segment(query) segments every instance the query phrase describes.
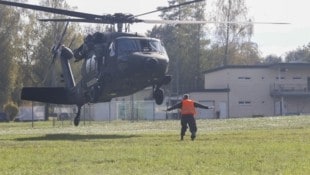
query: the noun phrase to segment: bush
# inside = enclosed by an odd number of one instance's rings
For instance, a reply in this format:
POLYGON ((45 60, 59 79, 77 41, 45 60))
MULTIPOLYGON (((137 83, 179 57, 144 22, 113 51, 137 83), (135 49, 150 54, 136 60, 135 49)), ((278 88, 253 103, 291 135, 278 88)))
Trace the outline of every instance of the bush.
POLYGON ((4 111, 8 116, 11 122, 15 117, 16 117, 19 111, 18 106, 12 102, 10 102, 4 105, 4 111))

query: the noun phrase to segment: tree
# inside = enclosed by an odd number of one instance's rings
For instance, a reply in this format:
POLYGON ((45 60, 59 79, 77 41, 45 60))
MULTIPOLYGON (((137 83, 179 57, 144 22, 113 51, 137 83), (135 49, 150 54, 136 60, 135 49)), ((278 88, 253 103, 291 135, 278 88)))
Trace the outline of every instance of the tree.
MULTIPOLYGON (((40 31, 36 41, 37 45, 33 49, 33 53, 31 61, 32 63, 32 69, 33 85, 38 86, 61 86, 60 74, 61 74, 60 66, 55 66, 55 64, 52 64, 53 59, 52 58, 51 48, 59 42, 62 33, 65 27, 66 23, 62 22, 48 22, 46 23, 37 23, 36 28, 37 31, 40 31)), ((80 33, 80 27, 76 24, 70 23, 62 43, 73 48, 77 48, 77 45, 82 43, 82 37, 80 33)), ((65 0, 47 0, 45 1, 41 1, 41 5, 57 8, 71 9, 65 0)), ((49 13, 36 12, 36 18, 61 18, 62 16, 57 15, 49 13)), ((76 71, 76 67, 72 68, 76 71)), ((55 60, 57 65, 57 60, 55 60)))
POLYGON ((9 116, 10 121, 14 120, 14 119, 17 115, 19 111, 18 106, 15 104, 11 102, 10 102, 6 104, 5 104, 3 108, 4 108, 4 112, 9 116))
POLYGON ((288 52, 288 53, 285 58, 285 61, 288 62, 296 61, 303 62, 310 62, 310 43, 308 43, 308 44, 298 48, 295 50, 288 52))
POLYGON ((251 37, 253 33, 253 24, 241 24, 237 22, 251 22, 251 20, 247 16, 247 8, 245 4, 245 0, 234 0, 236 1, 228 0, 218 0, 216 3, 216 10, 213 17, 213 21, 224 22, 235 22, 237 23, 217 23, 215 31, 216 40, 212 42, 214 42, 216 46, 220 51, 218 56, 221 60, 222 65, 237 64, 251 64, 259 62, 259 53, 257 45, 251 41, 251 37))
MULTIPOLYGON (((203 78, 201 73, 204 68, 202 66, 202 50, 207 46, 205 45, 209 42, 205 42, 204 38, 204 30, 203 25, 198 25, 178 24, 174 26, 168 25, 155 26, 148 34, 149 36, 154 37, 160 38, 164 43, 170 59, 169 72, 173 77, 170 88, 171 92, 177 95, 181 93, 201 89, 203 88, 203 78)), ((165 19, 174 20, 204 20, 205 3, 198 3, 190 5, 172 9, 162 12, 161 18, 165 19)), ((184 0, 175 0, 173 1, 168 1, 170 5, 176 5, 174 4, 185 2, 184 0)))
POLYGON ((281 57, 279 57, 275 55, 268 55, 264 58, 263 63, 267 64, 271 64, 278 63, 282 62, 282 61, 281 57))
MULTIPOLYGON (((0 19, 2 21, 6 21, 5 25, 1 25, 1 27, 7 27, 7 30, 0 30, 7 35, 6 37, 0 41, 6 48, 1 50, 8 50, 13 51, 13 55, 5 57, 12 61, 13 67, 9 68, 14 72, 14 77, 10 79, 12 84, 11 89, 11 93, 4 91, 0 91, 9 95, 12 100, 18 104, 20 104, 20 92, 23 86, 43 86, 43 83, 45 75, 50 75, 48 72, 54 69, 49 69, 51 61, 51 49, 62 31, 64 23, 54 23, 50 22, 46 23, 39 22, 37 18, 52 18, 54 14, 40 12, 26 9, 1 6, 1 8, 5 8, 0 13, 4 13, 7 11, 15 12, 17 16, 15 18, 11 15, 13 19, 5 18, 0 19), (7 44, 3 44, 10 38, 15 43, 7 44), (13 24, 10 29, 6 23, 13 24)), ((69 28, 64 41, 68 46, 73 38, 79 43, 71 45, 76 48, 78 44, 81 44, 82 36, 78 33, 79 29, 77 24, 72 24, 69 28)), ((64 0, 60 0, 54 1, 51 0, 47 1, 42 1, 41 4, 46 6, 70 8, 64 0)), ((73 66, 73 70, 77 70, 77 66, 73 66)), ((2 75, 10 75, 7 73, 2 73, 2 75)), ((45 86, 50 86, 50 81, 49 84, 45 84, 45 86)))
POLYGON ((6 103, 11 100, 11 95, 14 89, 14 84, 16 80, 17 76, 15 72, 17 71, 16 65, 13 61, 16 59, 17 53, 15 49, 15 45, 17 44, 17 36, 19 36, 19 30, 20 26, 19 19, 20 17, 18 11, 15 9, 4 6, 0 6, 0 48, 1 50, 0 59, 0 105, 1 107, 6 103))

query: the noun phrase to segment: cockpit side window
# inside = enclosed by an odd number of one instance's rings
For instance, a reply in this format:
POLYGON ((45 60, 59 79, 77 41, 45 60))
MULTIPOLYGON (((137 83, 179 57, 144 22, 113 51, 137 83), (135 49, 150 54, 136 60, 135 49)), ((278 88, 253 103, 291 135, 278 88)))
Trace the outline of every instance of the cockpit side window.
POLYGON ((152 51, 161 52, 159 53, 166 54, 166 51, 161 42, 156 40, 151 40, 149 43, 152 51))

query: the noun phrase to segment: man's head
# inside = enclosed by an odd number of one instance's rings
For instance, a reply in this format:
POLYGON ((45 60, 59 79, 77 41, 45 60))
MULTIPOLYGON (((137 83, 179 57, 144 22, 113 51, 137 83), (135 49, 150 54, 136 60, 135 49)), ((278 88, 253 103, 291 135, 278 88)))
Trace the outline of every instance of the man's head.
POLYGON ((183 97, 184 100, 189 98, 189 94, 184 94, 183 97))

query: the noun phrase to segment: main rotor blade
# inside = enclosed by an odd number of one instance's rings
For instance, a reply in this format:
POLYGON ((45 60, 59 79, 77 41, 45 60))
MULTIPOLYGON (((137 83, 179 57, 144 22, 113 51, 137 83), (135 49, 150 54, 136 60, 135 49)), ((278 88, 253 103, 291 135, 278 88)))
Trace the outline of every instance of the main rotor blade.
MULTIPOLYGON (((91 23, 108 24, 112 24, 116 23, 115 20, 116 22, 115 18, 111 17, 110 19, 106 18, 102 19, 95 18, 97 19, 91 19, 75 18, 67 18, 59 19, 61 18, 49 19, 38 19, 39 21, 46 22, 70 22, 87 23, 91 23)), ((129 23, 138 22, 142 22, 141 20, 137 20, 133 21, 131 20, 129 21, 123 21, 120 23, 129 23)))
POLYGON ((98 19, 93 20, 80 18, 61 18, 63 19, 57 18, 53 18, 55 19, 38 19, 39 21, 46 22, 71 22, 86 23, 103 23, 110 24, 110 22, 106 22, 106 21, 103 22, 102 20, 98 19))
POLYGON ((233 21, 229 22, 211 21, 194 21, 176 20, 148 20, 142 19, 142 22, 152 24, 209 24, 207 23, 216 24, 238 24, 242 25, 255 24, 273 24, 280 25, 285 24, 289 24, 291 23, 283 22, 231 22, 233 21))
POLYGON ((179 7, 187 5, 198 2, 204 1, 206 0, 192 0, 194 1, 190 1, 178 4, 179 5, 174 5, 167 7, 159 8, 159 9, 144 13, 136 15, 133 17, 137 17, 150 14, 153 13, 166 10, 179 7))
POLYGON ((46 22, 70 22, 87 23, 92 23, 107 24, 124 23, 131 23, 129 24, 143 22, 142 20, 134 18, 118 18, 114 16, 110 15, 103 18, 88 19, 78 18, 65 18, 59 19, 61 18, 47 19, 38 19, 39 21, 46 22))
POLYGON ((55 62, 57 56, 57 52, 61 45, 62 45, 64 37, 66 33, 69 23, 68 21, 65 25, 64 30, 63 30, 59 39, 57 43, 53 46, 52 51, 52 59, 48 67, 48 71, 46 73, 42 82, 44 83, 42 84, 44 84, 47 78, 48 74, 51 70, 52 66, 56 63, 55 62))
POLYGON ((83 18, 88 19, 102 18, 102 15, 98 15, 86 13, 79 12, 67 10, 55 8, 41 6, 29 4, 15 2, 0 0, 0 4, 1 4, 18 7, 29 9, 46 12, 63 15, 67 15, 67 16, 83 18))

